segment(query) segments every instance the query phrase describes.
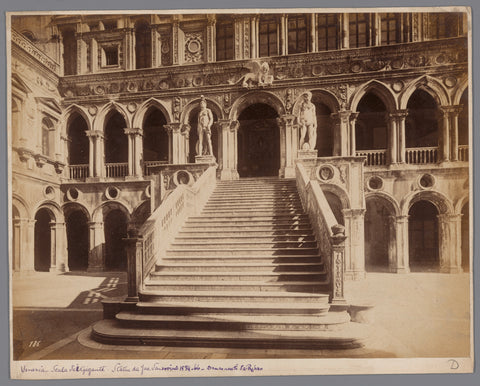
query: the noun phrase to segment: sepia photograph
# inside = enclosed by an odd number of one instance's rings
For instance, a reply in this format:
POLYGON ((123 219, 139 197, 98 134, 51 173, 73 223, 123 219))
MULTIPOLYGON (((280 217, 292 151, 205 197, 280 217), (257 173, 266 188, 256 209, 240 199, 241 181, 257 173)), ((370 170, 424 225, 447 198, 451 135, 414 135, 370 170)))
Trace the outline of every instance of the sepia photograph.
POLYGON ((473 373, 473 278, 471 9, 467 7, 422 8, 302 9, 241 9, 14 12, 6 13, 7 69, 10 319, 10 377, 16 379, 102 378, 423 373, 473 373))

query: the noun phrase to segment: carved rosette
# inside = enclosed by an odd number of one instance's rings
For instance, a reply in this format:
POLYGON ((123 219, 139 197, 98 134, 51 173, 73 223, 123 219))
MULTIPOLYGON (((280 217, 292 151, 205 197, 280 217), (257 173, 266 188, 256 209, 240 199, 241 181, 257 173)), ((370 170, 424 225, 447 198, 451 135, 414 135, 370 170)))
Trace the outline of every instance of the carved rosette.
POLYGON ((204 49, 204 38, 202 32, 193 32, 185 34, 185 62, 190 63, 195 63, 203 61, 204 49))

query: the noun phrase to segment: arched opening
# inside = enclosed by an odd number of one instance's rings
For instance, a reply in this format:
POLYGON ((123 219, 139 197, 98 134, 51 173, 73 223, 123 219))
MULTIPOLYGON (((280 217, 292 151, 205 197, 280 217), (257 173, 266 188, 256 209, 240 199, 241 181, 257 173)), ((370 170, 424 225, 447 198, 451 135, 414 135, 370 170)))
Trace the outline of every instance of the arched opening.
POLYGON ((339 197, 333 193, 328 191, 324 191, 324 194, 338 224, 345 225, 344 217, 343 214, 342 210, 344 209, 341 201, 339 197))
POLYGON ((38 210, 35 216, 34 239, 34 267, 35 271, 48 272, 51 266, 51 223, 54 219, 53 215, 47 208, 43 208, 38 210))
POLYGON ((69 140, 68 145, 68 161, 70 165, 85 165, 89 163, 89 140, 86 134, 88 127, 87 123, 81 115, 77 113, 73 113, 68 120, 67 129, 67 135, 69 140))
POLYGON ((408 114, 406 121, 405 131, 406 145, 407 148, 420 147, 434 147, 438 146, 438 131, 437 104, 432 96, 424 90, 416 90, 411 96, 407 104, 408 114))
POLYGON ((413 204, 409 211, 409 252, 410 268, 413 270, 434 270, 439 268, 439 250, 438 227, 438 210, 431 202, 422 200, 413 204))
POLYGON ((13 271, 19 270, 20 266, 20 247, 21 249, 20 240, 20 224, 17 224, 20 218, 20 213, 18 209, 12 204, 12 225, 11 223, 12 229, 12 267, 13 271))
POLYGON ((105 242, 105 269, 109 271, 126 270, 127 264, 127 257, 123 239, 127 237, 127 218, 124 212, 119 209, 113 209, 107 213, 104 220, 105 242))
POLYGON ((132 223, 137 229, 141 227, 145 222, 147 220, 151 213, 151 205, 149 200, 145 201, 136 208, 132 215, 132 223))
POLYGON ((314 95, 312 99, 316 107, 317 125, 317 135, 316 148, 318 152, 318 156, 321 157, 333 156, 334 138, 334 134, 332 121, 330 117, 332 112, 328 106, 321 102, 317 102, 314 95))
POLYGON ((357 109, 359 114, 355 129, 356 146, 356 150, 379 150, 387 148, 388 138, 387 126, 385 117, 387 110, 384 103, 376 94, 369 92, 363 96, 358 105, 357 109))
POLYGON ((469 145, 469 114, 468 87, 462 94, 460 101, 460 105, 463 107, 458 117, 458 145, 469 145))
POLYGON ((128 140, 127 136, 124 132, 126 125, 125 119, 123 117, 118 111, 113 111, 106 117, 105 134, 105 163, 124 163, 128 162, 128 140))
POLYGON ((75 31, 72 29, 69 29, 62 31, 63 47, 63 57, 64 71, 64 75, 75 75, 77 71, 77 43, 75 35, 75 31))
POLYGON ((373 198, 366 200, 365 227, 365 262, 367 271, 387 271, 389 267, 389 251, 391 238, 390 216, 393 214, 382 200, 373 198))
POLYGON ((67 245, 68 255, 68 266, 71 271, 78 270, 86 270, 88 267, 89 241, 89 235, 88 220, 86 214, 81 210, 77 209, 68 214, 66 218, 67 245))
POLYGON ((277 176, 280 166, 280 139, 279 130, 276 119, 278 115, 275 109, 268 105, 263 103, 255 103, 245 108, 239 116, 240 127, 238 131, 238 170, 240 177, 277 176))
POLYGON ((136 65, 136 69, 147 68, 151 67, 151 31, 149 25, 146 21, 140 21, 135 24, 135 45, 136 65))
MULTIPOLYGON (((196 106, 190 113, 188 122, 191 128, 189 135, 189 163, 195 163, 195 157, 197 154, 197 148, 198 134, 197 130, 198 124, 198 115, 200 111, 200 106, 196 106)), ((214 123, 211 128, 211 137, 213 154, 218 161, 218 131, 215 123, 219 119, 214 109, 211 109, 214 120, 214 123)), ((211 108, 208 105, 207 103, 207 108, 211 108)))
POLYGON ((148 109, 148 110, 145 116, 143 126, 143 155, 144 161, 164 161, 168 162, 169 150, 169 139, 168 134, 165 128, 167 121, 163 113, 158 108, 152 107, 148 109))
POLYGON ((462 217, 461 218, 461 255, 462 253, 461 265, 464 272, 469 272, 470 268, 470 230, 469 223, 470 225, 469 218, 469 204, 468 202, 463 205, 461 212, 462 217))

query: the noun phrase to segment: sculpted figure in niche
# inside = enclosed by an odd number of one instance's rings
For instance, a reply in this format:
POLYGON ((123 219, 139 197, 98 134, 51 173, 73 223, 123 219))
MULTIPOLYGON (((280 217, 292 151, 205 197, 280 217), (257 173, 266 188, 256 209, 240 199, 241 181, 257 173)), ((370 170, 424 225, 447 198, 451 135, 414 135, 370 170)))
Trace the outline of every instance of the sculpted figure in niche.
POLYGON ((311 101, 312 96, 311 92, 307 91, 302 96, 303 100, 300 106, 299 116, 297 117, 300 128, 300 149, 307 150, 314 150, 316 146, 317 134, 317 125, 316 110, 315 106, 311 101), (308 141, 306 141, 306 136, 308 132, 308 141))
POLYGON ((201 95, 200 107, 200 111, 198 114, 197 130, 198 136, 197 149, 197 155, 213 155, 212 145, 211 138, 211 128, 213 124, 214 120, 211 110, 207 108, 207 103, 204 97, 201 95), (205 138, 206 147, 204 143, 205 138))

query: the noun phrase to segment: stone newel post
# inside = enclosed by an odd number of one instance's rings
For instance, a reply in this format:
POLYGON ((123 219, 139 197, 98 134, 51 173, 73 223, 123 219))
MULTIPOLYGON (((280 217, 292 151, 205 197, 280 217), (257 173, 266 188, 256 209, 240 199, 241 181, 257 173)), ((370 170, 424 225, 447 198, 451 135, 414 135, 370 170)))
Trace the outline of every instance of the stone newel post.
POLYGON ((128 295, 125 301, 128 302, 139 302, 138 292, 141 284, 142 276, 143 241, 143 237, 139 236, 136 230, 130 230, 127 238, 123 239, 126 245, 127 257, 127 277, 128 295))
POLYGON ((345 233, 345 227, 339 224, 332 226, 332 232, 333 234, 331 238, 332 248, 331 264, 332 278, 332 286, 333 284, 331 302, 333 304, 347 304, 344 295, 344 275, 345 253, 345 242, 346 238, 345 233))

